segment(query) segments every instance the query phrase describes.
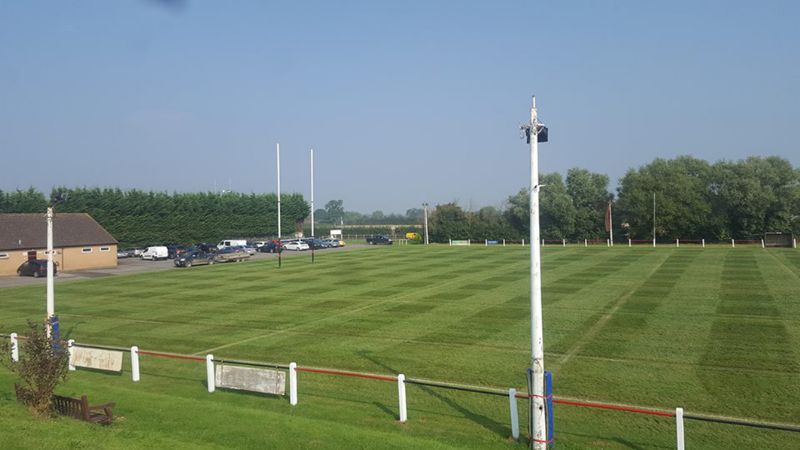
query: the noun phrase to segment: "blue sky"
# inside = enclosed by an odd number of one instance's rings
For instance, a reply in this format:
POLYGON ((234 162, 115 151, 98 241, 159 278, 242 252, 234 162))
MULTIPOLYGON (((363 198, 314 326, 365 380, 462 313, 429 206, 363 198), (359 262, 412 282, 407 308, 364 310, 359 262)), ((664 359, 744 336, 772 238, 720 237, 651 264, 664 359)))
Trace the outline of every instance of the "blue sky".
POLYGON ((756 155, 780 155, 800 166, 796 133, 800 95, 800 2, 643 2, 639 1, 499 2, 221 2, 186 0, 171 8, 149 0, 89 1, 0 1, 0 190, 33 186, 48 191, 52 185, 105 186, 174 191, 205 191, 230 187, 241 192, 275 191, 275 142, 281 142, 283 190, 308 194, 308 148, 315 148, 317 207, 332 199, 343 199, 347 210, 401 212, 421 204, 455 201, 466 207, 497 206, 528 182, 528 151, 517 130, 527 117, 531 94, 536 94, 541 118, 549 126, 551 142, 541 147, 540 170, 564 172, 575 165, 611 175, 611 189, 624 171, 656 158, 688 154, 714 161, 756 155))

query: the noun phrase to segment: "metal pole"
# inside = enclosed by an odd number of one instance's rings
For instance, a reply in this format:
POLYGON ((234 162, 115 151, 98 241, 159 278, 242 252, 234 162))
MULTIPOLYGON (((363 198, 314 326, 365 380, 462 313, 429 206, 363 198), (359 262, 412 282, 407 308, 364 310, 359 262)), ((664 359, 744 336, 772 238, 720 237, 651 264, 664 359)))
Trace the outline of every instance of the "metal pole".
MULTIPOLYGON (((537 450, 546 450, 546 427, 544 397, 543 330, 542 309, 541 256, 541 247, 537 245, 531 245, 530 265, 531 269, 531 359, 533 394, 533 426, 532 447, 537 450)), ((534 95, 532 102, 529 130, 530 150, 530 242, 535 243, 540 243, 539 202, 538 149, 538 133, 540 124, 538 120, 535 99, 534 95)))
POLYGON ((281 229, 281 192, 280 183, 281 179, 280 172, 280 146, 278 142, 276 145, 277 173, 277 210, 278 232, 278 239, 282 238, 281 229))
POLYGON ((47 327, 47 334, 50 338, 52 330, 52 319, 55 314, 54 296, 53 257, 53 208, 48 206, 47 211, 47 284, 46 289, 47 327))
POLYGON ((425 245, 429 244, 428 223, 428 216, 427 211, 428 203, 423 203, 424 211, 424 241, 425 245))
POLYGON ((610 246, 614 246, 613 235, 613 212, 611 202, 609 202, 609 238, 610 246))
POLYGON ((654 191, 653 193, 653 243, 653 247, 656 247, 656 195, 654 191))
POLYGON ((314 219, 314 153, 313 148, 310 151, 310 161, 311 169, 310 171, 311 181, 311 237, 315 236, 314 219))

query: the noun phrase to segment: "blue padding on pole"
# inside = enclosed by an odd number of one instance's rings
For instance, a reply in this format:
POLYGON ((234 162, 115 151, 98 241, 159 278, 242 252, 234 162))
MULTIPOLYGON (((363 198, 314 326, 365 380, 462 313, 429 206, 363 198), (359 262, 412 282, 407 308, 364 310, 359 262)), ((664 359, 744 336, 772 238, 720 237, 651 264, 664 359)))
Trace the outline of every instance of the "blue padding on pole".
POLYGON ((554 428, 553 403, 552 372, 548 371, 545 371, 545 392, 546 406, 547 428, 547 434, 546 438, 549 442, 547 447, 554 448, 555 445, 554 428))

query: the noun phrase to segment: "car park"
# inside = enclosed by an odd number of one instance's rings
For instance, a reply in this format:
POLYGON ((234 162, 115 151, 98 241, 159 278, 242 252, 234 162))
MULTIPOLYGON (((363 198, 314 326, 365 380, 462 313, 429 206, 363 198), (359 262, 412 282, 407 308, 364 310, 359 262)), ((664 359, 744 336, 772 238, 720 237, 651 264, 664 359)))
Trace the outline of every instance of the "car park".
POLYGON ((283 248, 287 250, 301 251, 310 249, 310 246, 306 243, 300 240, 295 240, 291 241, 283 242, 283 248))
MULTIPOLYGON (((47 260, 39 259, 32 259, 22 263, 18 268, 16 273, 20 276, 31 276, 37 278, 42 277, 47 275, 47 260)), ((56 276, 58 271, 56 262, 53 262, 53 275, 56 276)))
POLYGON ((240 262, 246 260, 250 258, 250 254, 245 251, 239 247, 227 247, 220 250, 215 256, 215 262, 240 262))
POLYGON ((220 241, 217 245, 217 249, 222 249, 228 247, 241 246, 245 246, 247 245, 247 241, 243 239, 228 239, 230 240, 226 240, 220 241))
POLYGON ((175 267, 191 267, 194 265, 212 265, 216 262, 214 254, 208 253, 201 251, 188 251, 175 258, 174 263, 175 267))

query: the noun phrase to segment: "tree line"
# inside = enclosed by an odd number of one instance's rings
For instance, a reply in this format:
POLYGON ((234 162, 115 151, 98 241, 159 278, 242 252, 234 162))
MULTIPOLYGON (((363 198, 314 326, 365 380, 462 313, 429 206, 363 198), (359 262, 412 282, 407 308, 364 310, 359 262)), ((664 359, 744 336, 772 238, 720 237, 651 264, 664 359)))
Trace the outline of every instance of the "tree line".
MULTIPOLYGON (((655 234, 657 240, 698 239, 713 241, 755 238, 769 232, 800 233, 800 171, 781 157, 752 157, 738 161, 721 161, 713 164, 690 156, 681 156, 673 159, 657 159, 641 167, 629 170, 620 180, 616 195, 608 191, 609 176, 578 168, 569 169, 566 179, 559 173, 540 174, 540 214, 542 239, 606 240, 605 211, 611 202, 615 240, 638 239, 653 239, 653 200, 655 196, 655 234)), ((437 205, 430 218, 431 241, 446 242, 450 239, 527 239, 529 230, 529 188, 523 188, 516 194, 509 197, 504 208, 485 207, 478 211, 465 211, 454 203, 437 205)))
MULTIPOLYGON (((277 236, 277 196, 271 193, 263 194, 223 193, 179 193, 151 192, 105 188, 56 188, 49 198, 55 198, 58 192, 65 200, 55 206, 56 212, 84 212, 90 215, 124 245, 143 245, 169 242, 188 243, 207 241, 215 242, 223 238, 277 236)), ((9 192, 0 192, 0 212, 17 213, 43 213, 49 202, 42 193, 32 189, 9 192)), ((310 207, 301 194, 281 194, 281 222, 282 234, 289 235, 302 228, 302 223, 310 212, 310 207)))

